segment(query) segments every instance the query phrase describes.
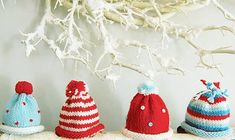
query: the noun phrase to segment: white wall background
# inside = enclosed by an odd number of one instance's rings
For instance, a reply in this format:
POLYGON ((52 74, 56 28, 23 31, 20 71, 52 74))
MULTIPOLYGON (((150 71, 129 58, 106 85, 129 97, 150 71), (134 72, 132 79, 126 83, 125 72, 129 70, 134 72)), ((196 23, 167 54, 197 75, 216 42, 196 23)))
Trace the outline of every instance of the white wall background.
MULTIPOLYGON (((98 106, 101 116, 101 120, 106 126, 106 130, 118 130, 125 126, 125 117, 129 108, 129 103, 136 92, 136 86, 146 78, 134 72, 127 70, 122 70, 122 74, 120 79, 117 83, 117 89, 113 88, 109 81, 101 81, 96 77, 88 72, 81 66, 76 72, 72 66, 73 62, 65 62, 65 69, 49 49, 43 43, 36 48, 40 51, 33 52, 30 58, 25 58, 25 49, 19 41, 23 38, 19 34, 19 30, 26 32, 32 31, 34 26, 38 23, 43 12, 42 8, 43 4, 40 0, 19 0, 15 5, 14 1, 6 1, 6 10, 0 9, 0 116, 2 116, 5 104, 14 93, 14 85, 19 80, 30 80, 34 85, 34 94, 38 102, 42 112, 42 124, 46 126, 47 130, 53 130, 57 124, 60 109, 65 100, 65 87, 71 79, 83 79, 89 84, 90 92, 98 106)), ((235 114, 234 110, 235 102, 235 56, 220 56, 216 58, 221 65, 224 76, 219 75, 217 71, 213 70, 207 70, 195 68, 197 58, 194 54, 194 50, 182 41, 173 40, 169 47, 171 53, 173 54, 180 60, 180 64, 186 68, 186 76, 175 76, 163 74, 159 75, 157 81, 159 85, 160 94, 169 108, 171 120, 171 125, 174 129, 184 120, 184 116, 187 105, 192 96, 197 92, 205 88, 199 81, 201 78, 213 81, 221 81, 223 88, 227 88, 230 93, 232 112, 232 118, 231 125, 235 127, 235 114)), ((203 26, 211 24, 218 25, 227 25, 235 27, 235 23, 225 21, 221 13, 212 5, 190 13, 180 13, 172 19, 178 23, 197 26, 203 26)), ((207 48, 231 45, 235 47, 235 37, 226 33, 224 37, 217 31, 212 33, 206 33, 197 40, 203 43, 199 44, 207 48)), ((159 40, 157 34, 144 30, 140 32, 134 31, 123 33, 118 25, 109 28, 115 36, 122 37, 135 38, 146 42, 150 44, 155 43, 159 40)), ((222 3, 235 15, 235 1, 231 0, 227 0, 222 3)))

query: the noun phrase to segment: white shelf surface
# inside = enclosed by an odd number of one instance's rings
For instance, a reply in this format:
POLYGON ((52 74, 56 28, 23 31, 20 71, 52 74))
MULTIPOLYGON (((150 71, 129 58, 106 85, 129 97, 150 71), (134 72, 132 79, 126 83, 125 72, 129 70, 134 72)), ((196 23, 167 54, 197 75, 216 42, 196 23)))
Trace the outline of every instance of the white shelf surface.
MULTIPOLYGON (((0 140, 67 140, 59 137, 54 134, 55 133, 50 131, 46 131, 44 132, 43 132, 31 135, 25 136, 15 136, 6 134, 2 134, 0 137, 0 140)), ((105 132, 101 134, 98 134, 94 137, 93 138, 89 138, 89 140, 132 140, 124 136, 119 132, 105 132)), ((173 137, 168 140, 208 140, 210 139, 206 139, 195 136, 188 134, 180 134, 174 133, 173 137)), ((219 138, 216 140, 231 140, 234 138, 219 138)), ((235 136, 234 139, 235 140, 235 136)), ((215 140, 214 138, 213 140, 215 140)))

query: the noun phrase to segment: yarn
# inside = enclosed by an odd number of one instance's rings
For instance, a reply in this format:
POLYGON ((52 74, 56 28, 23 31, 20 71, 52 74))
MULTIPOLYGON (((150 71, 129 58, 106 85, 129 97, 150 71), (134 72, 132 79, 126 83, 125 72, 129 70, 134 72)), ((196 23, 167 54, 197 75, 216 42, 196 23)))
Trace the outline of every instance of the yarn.
POLYGON ((220 83, 218 82, 208 82, 205 80, 201 80, 201 82, 205 85, 207 89, 202 91, 198 93, 194 97, 190 102, 187 108, 186 114, 185 117, 185 121, 181 123, 181 124, 181 128, 179 128, 178 132, 182 132, 182 129, 187 132, 196 135, 203 137, 209 138, 226 137, 230 136, 231 134, 231 129, 229 125, 230 113, 230 107, 228 101, 228 97, 227 90, 221 90, 220 87, 220 83))
POLYGON ((79 139, 91 137, 104 130, 104 125, 100 123, 99 118, 100 120, 99 115, 97 107, 93 99, 89 94, 88 92, 88 88, 85 82, 72 80, 68 85, 66 91, 66 96, 69 97, 66 101, 65 103, 62 107, 60 114, 59 125, 55 128, 55 132, 58 136, 66 138, 75 139, 79 139))
POLYGON ((220 82, 215 82, 213 83, 219 90, 220 88, 220 82))
POLYGON ((220 82, 208 82, 205 80, 199 80, 207 87, 207 91, 199 92, 195 97, 196 100, 198 100, 202 94, 203 94, 207 93, 208 97, 208 99, 207 99, 210 103, 214 103, 215 98, 218 96, 223 96, 227 98, 228 97, 227 90, 226 88, 223 92, 220 88, 220 82))
POLYGON ((15 88, 16 94, 14 94, 10 100, 6 105, 6 107, 3 114, 2 123, 0 126, 0 131, 6 133, 13 135, 26 135, 35 133, 40 132, 44 130, 44 126, 40 125, 41 121, 41 114, 36 99, 31 95, 33 91, 33 87, 31 83, 24 81, 20 81, 16 84, 15 88))
POLYGON ((24 93, 28 95, 31 94, 32 94, 33 90, 33 88, 32 84, 26 81, 20 81, 16 84, 15 89, 16 93, 20 94, 24 93))
POLYGON ((66 92, 66 96, 69 97, 73 96, 74 95, 79 95, 80 93, 84 93, 88 92, 88 87, 87 87, 85 82, 84 81, 80 81, 72 80, 67 86, 66 92))
POLYGON ((139 85, 138 88, 137 87, 139 93, 150 94, 152 93, 157 94, 158 90, 158 89, 155 82, 151 81, 146 81, 148 82, 145 82, 139 85))
POLYGON ((157 88, 154 82, 145 82, 138 87, 138 92, 133 98, 131 102, 126 121, 126 125, 122 132, 125 136, 129 137, 135 140, 149 140, 166 139, 171 137, 173 133, 173 132, 169 125, 169 113, 167 108, 164 102, 161 97, 157 94, 155 92, 157 88))

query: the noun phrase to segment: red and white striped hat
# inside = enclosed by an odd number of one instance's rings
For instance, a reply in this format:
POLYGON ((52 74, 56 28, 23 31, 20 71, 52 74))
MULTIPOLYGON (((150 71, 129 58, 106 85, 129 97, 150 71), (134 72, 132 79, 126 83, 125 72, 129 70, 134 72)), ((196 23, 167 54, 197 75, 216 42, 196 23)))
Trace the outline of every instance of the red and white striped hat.
POLYGON ((93 136, 97 133, 102 131, 104 129, 104 125, 99 122, 99 115, 96 104, 92 98, 88 93, 88 88, 85 82, 83 81, 77 81, 73 80, 67 85, 66 94, 68 98, 64 105, 63 105, 62 109, 60 113, 59 126, 56 127, 55 132, 58 136, 73 139, 78 139, 85 138, 93 136))

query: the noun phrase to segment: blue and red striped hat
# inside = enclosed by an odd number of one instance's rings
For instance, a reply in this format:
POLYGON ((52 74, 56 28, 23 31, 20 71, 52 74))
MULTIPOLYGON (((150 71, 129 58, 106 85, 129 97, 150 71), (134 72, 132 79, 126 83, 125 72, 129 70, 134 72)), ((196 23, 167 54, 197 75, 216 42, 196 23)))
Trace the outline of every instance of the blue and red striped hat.
POLYGON ((227 90, 221 90, 220 87, 220 83, 218 82, 210 83, 212 82, 206 82, 205 80, 201 80, 204 85, 206 85, 207 89, 196 94, 190 102, 187 108, 186 117, 185 116, 185 121, 181 123, 181 127, 187 132, 191 133, 198 136, 209 138, 226 137, 230 136, 232 132, 230 126, 229 127, 230 113, 230 107, 228 101, 228 97, 227 90))

